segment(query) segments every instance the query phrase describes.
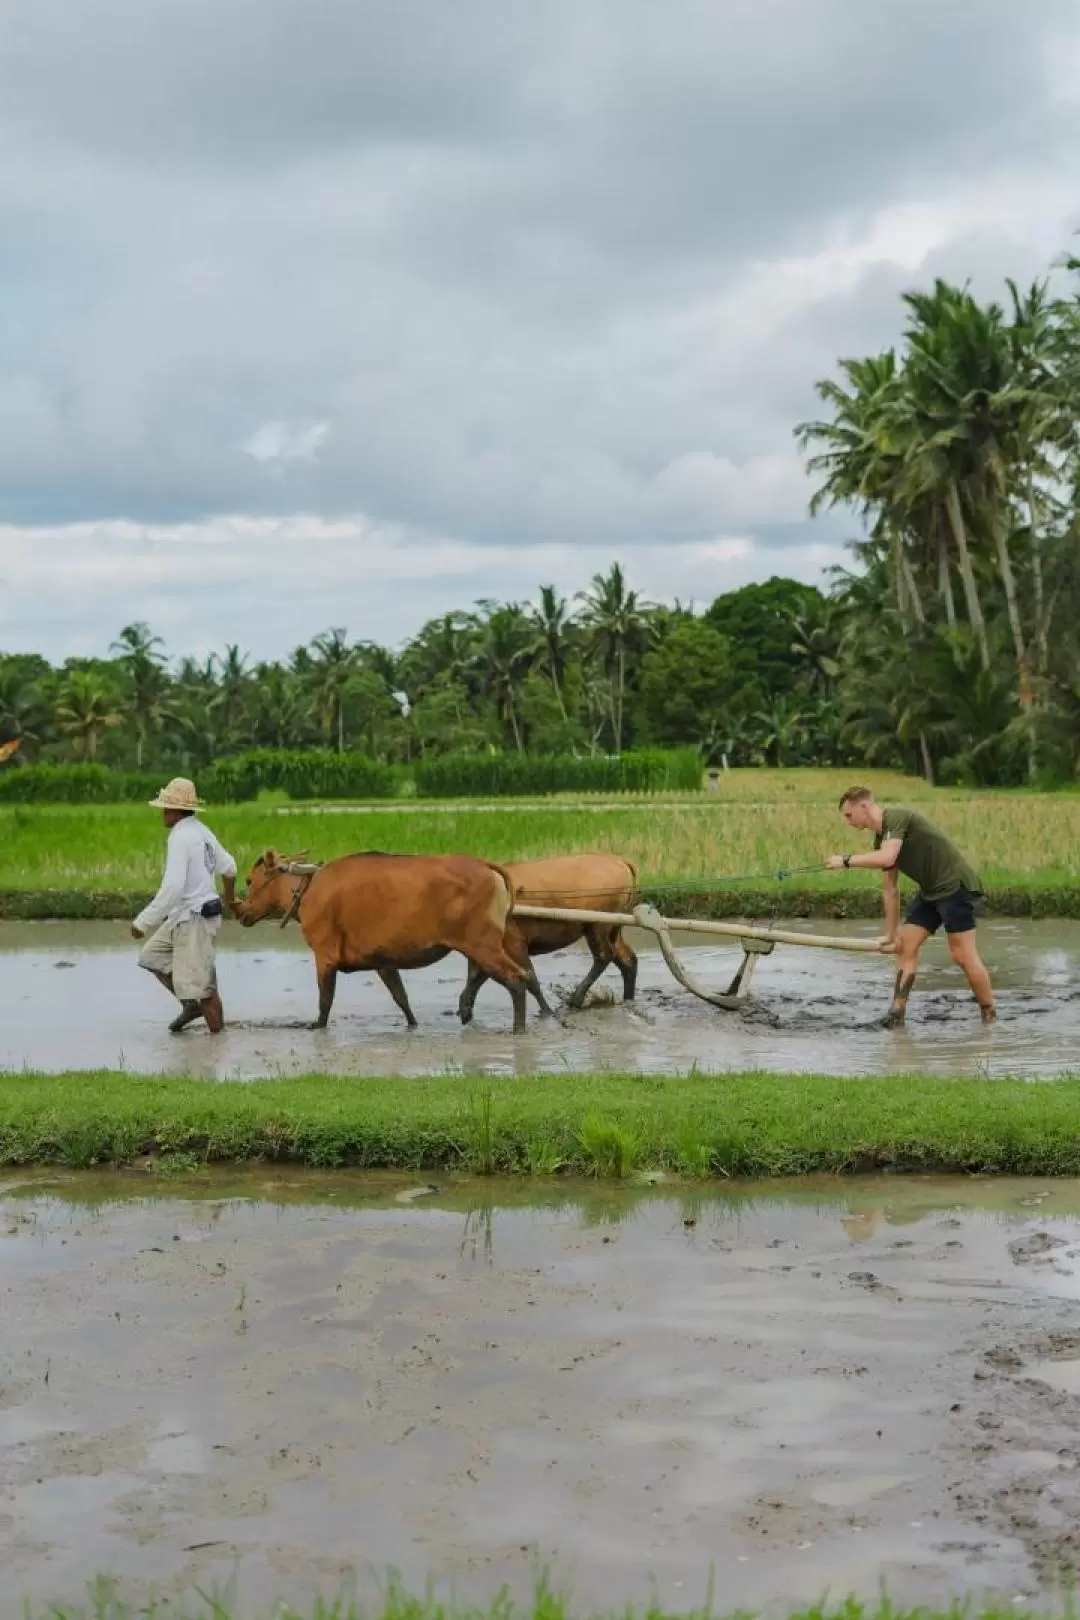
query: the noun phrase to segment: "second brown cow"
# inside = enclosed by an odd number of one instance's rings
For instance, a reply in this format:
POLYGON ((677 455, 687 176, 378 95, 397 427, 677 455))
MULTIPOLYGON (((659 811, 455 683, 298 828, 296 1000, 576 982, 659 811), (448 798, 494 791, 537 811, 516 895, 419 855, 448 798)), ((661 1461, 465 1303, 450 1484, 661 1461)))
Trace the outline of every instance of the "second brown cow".
MULTIPOLYGON (((631 912, 638 899, 638 880, 635 865, 625 858, 606 853, 585 853, 507 864, 503 868, 512 884, 515 902, 550 908, 631 912)), ((568 998, 571 1008, 580 1008, 593 985, 610 965, 617 965, 623 978, 624 1001, 635 998, 638 958, 625 939, 620 925, 555 921, 514 916, 508 938, 516 931, 531 957, 561 951, 584 937, 593 955, 593 965, 568 998)), ((459 1016, 465 1024, 471 1021, 476 995, 490 975, 473 962, 459 1004, 459 1016)), ((529 988, 534 996, 541 997, 535 974, 529 988)))

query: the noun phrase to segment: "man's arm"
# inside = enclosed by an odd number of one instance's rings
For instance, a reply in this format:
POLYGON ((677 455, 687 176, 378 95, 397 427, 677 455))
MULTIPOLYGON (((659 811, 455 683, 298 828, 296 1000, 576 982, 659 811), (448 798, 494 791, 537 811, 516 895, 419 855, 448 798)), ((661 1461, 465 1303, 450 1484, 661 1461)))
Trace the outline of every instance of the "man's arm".
POLYGON ((237 873, 237 866, 234 859, 215 836, 215 873, 220 877, 224 902, 230 911, 235 914, 237 905, 235 892, 237 873))
POLYGON ((178 841, 169 839, 166 864, 161 885, 156 895, 137 917, 131 926, 133 937, 140 938, 156 929, 182 897, 186 865, 186 861, 178 841))
POLYGON ((895 943, 900 921, 900 895, 898 870, 894 867, 884 872, 883 893, 883 900, 885 932, 880 944, 884 947, 895 943))
POLYGON ((846 856, 836 855, 830 856, 826 864, 829 869, 835 870, 843 868, 880 870, 889 871, 895 868, 902 848, 902 840, 898 838, 889 838, 882 845, 880 849, 864 853, 846 856))

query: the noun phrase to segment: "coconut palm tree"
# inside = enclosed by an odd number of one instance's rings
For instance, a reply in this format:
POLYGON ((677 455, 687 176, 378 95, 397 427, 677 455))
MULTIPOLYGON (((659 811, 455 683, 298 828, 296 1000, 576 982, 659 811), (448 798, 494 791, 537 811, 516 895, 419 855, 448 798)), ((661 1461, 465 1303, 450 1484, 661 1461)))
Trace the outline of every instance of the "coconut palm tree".
POLYGON ((564 688, 573 632, 573 615, 565 598, 559 596, 554 585, 540 586, 540 602, 531 614, 537 633, 537 652, 536 667, 548 676, 555 694, 562 719, 567 720, 564 688))
POLYGON ((528 613, 517 603, 498 605, 490 601, 482 601, 478 605, 481 610, 478 639, 470 662, 470 668, 492 700, 501 722, 509 725, 516 751, 524 753, 524 740, 520 716, 520 689, 536 655, 535 627, 528 613))
POLYGON ((335 736, 337 753, 344 753, 344 691, 357 666, 357 653, 347 642, 347 634, 345 628, 334 628, 314 638, 311 644, 313 656, 312 680, 314 697, 327 741, 335 736))
POLYGON ((153 634, 144 622, 138 621, 124 627, 110 649, 115 654, 124 672, 126 708, 132 722, 136 740, 136 764, 139 769, 143 767, 150 739, 172 715, 170 681, 164 667, 163 643, 160 637, 153 634))
POLYGON ((610 718, 614 750, 617 755, 622 752, 628 661, 646 651, 653 638, 653 628, 650 622, 651 604, 629 589, 621 566, 615 561, 606 575, 594 575, 589 589, 578 596, 582 606, 580 614, 588 654, 603 670, 610 684, 610 718))
POLYGON ((90 762, 95 760, 100 740, 105 731, 122 724, 122 716, 118 711, 115 694, 95 671, 76 670, 69 673, 59 691, 55 712, 59 730, 71 739, 76 756, 90 762))

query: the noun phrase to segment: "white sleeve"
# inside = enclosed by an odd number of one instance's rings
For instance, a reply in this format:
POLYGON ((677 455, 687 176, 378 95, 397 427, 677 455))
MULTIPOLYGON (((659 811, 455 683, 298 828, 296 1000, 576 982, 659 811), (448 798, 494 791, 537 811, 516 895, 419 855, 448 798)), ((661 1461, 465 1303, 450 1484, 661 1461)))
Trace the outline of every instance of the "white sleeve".
POLYGON ((157 928, 182 899, 186 877, 187 857, 180 840, 170 837, 168 844, 166 864, 161 885, 156 895, 135 920, 135 925, 145 934, 157 928))
POLYGON ((235 859, 224 847, 213 833, 211 834, 215 856, 215 872, 218 876, 235 878, 237 874, 237 865, 235 859))

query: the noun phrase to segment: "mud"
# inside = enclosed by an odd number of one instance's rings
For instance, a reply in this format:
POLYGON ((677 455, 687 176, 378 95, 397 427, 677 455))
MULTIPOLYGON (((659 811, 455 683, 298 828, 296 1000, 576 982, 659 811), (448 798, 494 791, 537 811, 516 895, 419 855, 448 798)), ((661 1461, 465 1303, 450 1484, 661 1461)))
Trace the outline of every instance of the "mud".
MULTIPOLYGON (((135 967, 133 945, 120 923, 0 923, 0 976, 5 1014, 0 1029, 0 1067, 60 1068, 117 1066, 219 1077, 254 1077, 301 1072, 414 1073, 459 1069, 494 1074, 572 1069, 672 1072, 755 1068, 850 1073, 913 1072, 1050 1076, 1076 1067, 1080 1038, 1080 922, 1017 920, 983 924, 979 937, 999 995, 1000 1021, 985 1029, 941 941, 928 946, 905 1031, 884 1031, 875 1024, 888 1003, 893 970, 890 959, 780 946, 756 968, 755 1003, 739 1014, 718 1012, 677 987, 656 952, 642 942, 639 998, 632 1007, 617 1003, 622 988, 614 971, 605 976, 593 1005, 554 1024, 531 1018, 525 1037, 511 1037, 509 998, 495 985, 481 991, 475 1024, 463 1031, 454 1012, 465 974, 457 958, 404 977, 420 1028, 411 1035, 380 982, 368 973, 341 980, 329 1029, 311 1030, 317 1002, 310 957, 297 930, 226 928, 218 965, 230 1028, 214 1041, 199 1027, 176 1039, 165 1028, 175 1008, 158 986, 135 967)), ((740 958, 737 949, 689 946, 685 957, 695 975, 716 988, 726 986, 740 958)), ((539 977, 556 999, 580 980, 587 960, 580 950, 540 960, 539 977)), ((806 928, 872 938, 874 924, 828 922, 806 928)))
POLYGON ((657 1588, 662 1603, 685 1608, 702 1598, 711 1566, 724 1607, 796 1602, 853 1589, 872 1597, 882 1579, 902 1602, 1047 1593, 1080 1550, 1080 1217, 1080 1184, 904 1181, 735 1188, 722 1197, 566 1186, 533 1205, 520 1187, 420 1185, 396 1177, 294 1176, 273 1183, 254 1174, 126 1200, 134 1176, 10 1186, 0 1200, 4 1332, 0 1346, 0 1558, 9 1590, 43 1599, 74 1596, 95 1572, 112 1571, 129 1601, 237 1577, 243 1605, 370 1585, 393 1564, 409 1582, 478 1597, 505 1583, 524 1594, 543 1565, 583 1603, 609 1607, 657 1588))

